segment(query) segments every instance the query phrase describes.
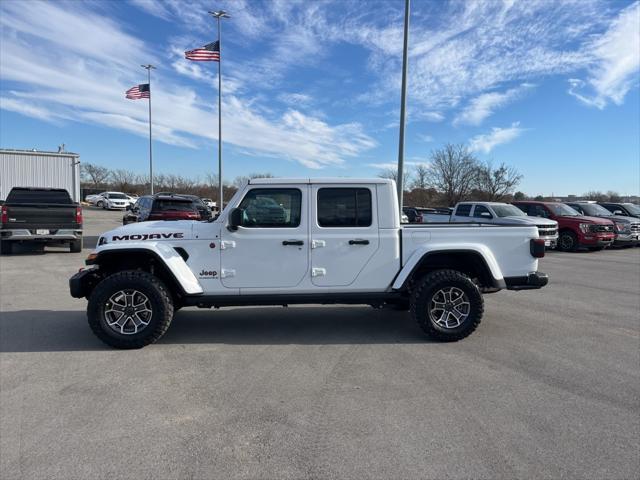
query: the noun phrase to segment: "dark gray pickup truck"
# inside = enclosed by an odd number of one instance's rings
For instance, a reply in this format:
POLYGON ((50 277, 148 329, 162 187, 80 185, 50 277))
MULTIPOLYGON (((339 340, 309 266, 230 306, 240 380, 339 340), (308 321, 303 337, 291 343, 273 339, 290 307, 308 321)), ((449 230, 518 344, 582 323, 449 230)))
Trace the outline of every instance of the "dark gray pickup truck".
POLYGON ((44 244, 68 244, 71 252, 80 252, 82 248, 82 208, 72 200, 68 192, 63 189, 24 187, 14 187, 9 193, 5 202, 1 205, 0 248, 2 254, 8 254, 12 252, 14 244, 20 242, 38 242, 44 244))

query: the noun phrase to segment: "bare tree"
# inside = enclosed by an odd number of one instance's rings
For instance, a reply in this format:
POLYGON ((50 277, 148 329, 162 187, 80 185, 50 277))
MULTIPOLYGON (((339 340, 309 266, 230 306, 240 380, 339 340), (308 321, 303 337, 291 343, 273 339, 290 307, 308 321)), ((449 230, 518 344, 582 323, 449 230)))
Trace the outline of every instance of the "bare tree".
POLYGON ((429 167, 425 164, 417 164, 413 170, 413 177, 412 189, 427 189, 429 186, 428 182, 429 174, 429 167))
POLYGON ((622 200, 622 198, 619 193, 611 190, 608 190, 606 194, 608 198, 608 201, 613 202, 621 202, 622 200))
POLYGON ((599 191, 589 191, 585 193, 584 192, 583 196, 585 199, 590 200, 600 201, 600 202, 609 200, 607 194, 605 194, 599 191))
POLYGON ((490 162, 478 165, 475 186, 483 195, 487 201, 501 201, 511 194, 515 188, 521 181, 522 175, 514 168, 501 163, 499 167, 495 168, 490 162))
POLYGON ((248 174, 247 176, 240 176, 236 177, 233 181, 233 185, 238 188, 248 181, 252 179, 259 178, 273 178, 274 176, 270 173, 267 172, 263 173, 254 173, 256 172, 248 174))
POLYGON ((81 175, 84 181, 93 183, 94 187, 98 189, 101 185, 105 184, 111 175, 110 169, 101 166, 88 163, 81 163, 81 175))
POLYGON ((432 187, 441 192, 444 197, 445 202, 449 205, 454 205, 458 202, 466 198, 475 184, 478 170, 478 163, 476 159, 466 146, 462 144, 457 145, 447 144, 444 148, 435 150, 431 154, 431 162, 428 168, 427 183, 432 187))
MULTIPOLYGON (((379 178, 391 179, 397 182, 398 180, 398 174, 397 169, 392 168, 388 168, 381 171, 378 175, 379 178)), ((403 171, 403 185, 405 190, 409 184, 411 176, 411 172, 407 169, 403 171)))
POLYGON ((137 177, 136 173, 125 169, 118 169, 111 172, 112 181, 111 185, 115 190, 125 192, 130 192, 135 185, 136 185, 137 177))

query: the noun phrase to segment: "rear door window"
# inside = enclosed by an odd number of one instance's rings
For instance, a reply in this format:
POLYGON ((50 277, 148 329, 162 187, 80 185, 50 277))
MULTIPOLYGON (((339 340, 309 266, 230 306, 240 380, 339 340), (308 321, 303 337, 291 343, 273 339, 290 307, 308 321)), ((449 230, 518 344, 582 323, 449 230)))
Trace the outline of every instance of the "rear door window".
POLYGON ((188 200, 160 199, 156 199, 154 206, 154 211, 193 211, 194 207, 192 206, 192 202, 188 200))
POLYGON ((317 205, 317 218, 319 227, 367 227, 372 225, 372 200, 371 191, 366 188, 322 188, 318 190, 317 205))
POLYGON ((472 205, 470 204, 461 204, 463 205, 459 205, 456 209, 455 215, 458 216, 463 216, 468 217, 470 214, 472 205))

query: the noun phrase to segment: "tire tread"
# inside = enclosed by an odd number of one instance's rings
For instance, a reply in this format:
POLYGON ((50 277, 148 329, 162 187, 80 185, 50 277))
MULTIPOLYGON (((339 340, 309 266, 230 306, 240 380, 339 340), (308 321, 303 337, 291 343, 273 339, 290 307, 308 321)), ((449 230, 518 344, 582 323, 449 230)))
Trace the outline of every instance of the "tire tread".
POLYGON ((484 311, 484 304, 482 295, 476 286, 468 276, 456 270, 444 269, 428 273, 418 280, 411 297, 411 314, 425 334, 430 338, 437 341, 446 342, 452 342, 460 340, 468 336, 475 331, 481 321, 484 311), (428 316, 426 309, 426 302, 421 301, 428 295, 430 290, 434 290, 440 285, 452 282, 463 282, 475 292, 476 299, 469 299, 476 302, 477 306, 470 323, 464 329, 448 332, 444 332, 435 328, 428 316))

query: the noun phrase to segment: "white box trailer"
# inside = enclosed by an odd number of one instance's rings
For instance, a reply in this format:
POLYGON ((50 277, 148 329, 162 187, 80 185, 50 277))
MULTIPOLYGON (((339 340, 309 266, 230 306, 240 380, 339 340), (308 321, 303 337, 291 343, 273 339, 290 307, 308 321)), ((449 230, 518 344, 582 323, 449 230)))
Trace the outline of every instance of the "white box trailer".
POLYGON ((0 200, 5 200, 10 190, 14 187, 38 187, 63 188, 67 190, 74 201, 80 202, 80 163, 78 154, 69 152, 53 152, 29 150, 0 149, 0 200))

